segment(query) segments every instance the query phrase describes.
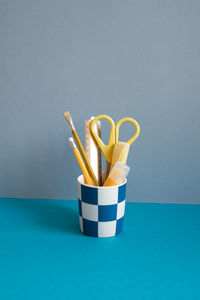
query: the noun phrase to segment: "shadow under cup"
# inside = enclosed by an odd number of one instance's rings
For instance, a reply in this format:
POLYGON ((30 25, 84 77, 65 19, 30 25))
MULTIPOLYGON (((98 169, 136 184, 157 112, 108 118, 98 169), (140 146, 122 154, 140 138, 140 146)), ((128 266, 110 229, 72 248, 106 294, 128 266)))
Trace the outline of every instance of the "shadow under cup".
POLYGON ((97 237, 110 237, 118 235, 122 231, 124 215, 125 211, 126 195, 126 190, 127 180, 125 179, 124 183, 120 185, 116 186, 106 187, 94 186, 90 186, 84 183, 83 175, 81 175, 77 178, 78 184, 78 192, 79 216, 80 228, 81 232, 87 235, 97 237))

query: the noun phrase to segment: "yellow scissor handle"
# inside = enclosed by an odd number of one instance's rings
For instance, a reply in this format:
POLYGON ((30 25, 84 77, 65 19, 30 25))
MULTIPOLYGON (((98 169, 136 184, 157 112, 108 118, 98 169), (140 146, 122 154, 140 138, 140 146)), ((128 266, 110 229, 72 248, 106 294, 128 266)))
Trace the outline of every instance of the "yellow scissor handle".
POLYGON ((115 124, 111 117, 110 117, 107 115, 99 115, 93 119, 90 125, 90 130, 93 137, 97 144, 100 148, 107 162, 111 163, 113 150, 115 143, 115 124), (99 120, 102 119, 108 120, 111 126, 110 135, 108 145, 105 145, 95 131, 95 125, 98 120, 99 120))
POLYGON ((136 129, 136 131, 132 138, 129 139, 126 143, 130 144, 134 142, 136 140, 140 133, 140 127, 136 120, 132 119, 134 118, 130 118, 126 117, 128 118, 123 118, 118 121, 115 127, 115 135, 116 141, 115 139, 116 144, 118 142, 119 134, 119 129, 122 124, 126 122, 130 122, 130 123, 134 124, 134 125, 136 129))

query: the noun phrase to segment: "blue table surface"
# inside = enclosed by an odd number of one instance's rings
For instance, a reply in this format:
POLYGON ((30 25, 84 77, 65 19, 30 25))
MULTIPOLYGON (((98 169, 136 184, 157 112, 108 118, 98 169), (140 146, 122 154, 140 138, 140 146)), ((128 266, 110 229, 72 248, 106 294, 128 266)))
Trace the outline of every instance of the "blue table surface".
POLYGON ((200 299, 200 205, 153 204, 141 203, 127 203, 123 232, 117 237, 100 239, 86 236, 79 232, 77 201, 60 200, 13 199, 5 198, 0 198, 0 299, 18 299, 22 300, 41 299, 164 299, 200 299))

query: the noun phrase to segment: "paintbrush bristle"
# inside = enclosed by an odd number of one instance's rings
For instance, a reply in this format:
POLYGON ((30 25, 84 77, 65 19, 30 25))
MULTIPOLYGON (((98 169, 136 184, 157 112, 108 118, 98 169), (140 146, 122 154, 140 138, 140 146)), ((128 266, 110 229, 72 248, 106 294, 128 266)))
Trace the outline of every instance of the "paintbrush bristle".
POLYGON ((64 117, 66 118, 70 115, 68 111, 66 112, 64 112, 64 117))
POLYGON ((72 131, 73 130, 75 129, 73 123, 70 113, 67 111, 68 112, 64 112, 64 116, 72 131))

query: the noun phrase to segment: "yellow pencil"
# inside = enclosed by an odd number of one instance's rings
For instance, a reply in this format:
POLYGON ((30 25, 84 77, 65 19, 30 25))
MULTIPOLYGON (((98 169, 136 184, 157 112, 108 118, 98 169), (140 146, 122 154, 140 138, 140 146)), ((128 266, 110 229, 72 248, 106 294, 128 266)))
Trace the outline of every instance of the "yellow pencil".
POLYGON ((87 184, 90 185, 94 186, 94 184, 88 172, 83 160, 79 151, 76 146, 74 141, 72 137, 70 139, 69 137, 69 142, 72 148, 78 162, 81 169, 83 173, 83 175, 87 184))
POLYGON ((69 112, 64 112, 64 116, 70 127, 72 131, 72 133, 74 137, 80 151, 83 159, 85 163, 85 167, 86 167, 88 172, 94 183, 94 184, 98 186, 98 182, 93 170, 89 161, 87 157, 84 149, 82 145, 78 135, 76 131, 71 117, 69 112))

